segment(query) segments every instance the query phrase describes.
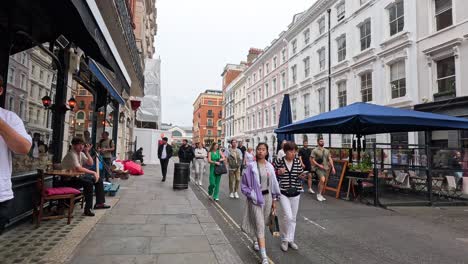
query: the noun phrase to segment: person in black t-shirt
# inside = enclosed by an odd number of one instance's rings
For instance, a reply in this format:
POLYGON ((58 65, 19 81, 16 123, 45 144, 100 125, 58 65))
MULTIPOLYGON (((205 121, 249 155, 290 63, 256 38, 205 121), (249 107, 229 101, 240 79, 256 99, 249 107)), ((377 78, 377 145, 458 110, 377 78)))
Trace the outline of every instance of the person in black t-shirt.
POLYGON ((308 184, 308 192, 312 194, 316 193, 312 190, 312 175, 310 158, 311 154, 311 149, 308 148, 308 142, 309 141, 305 140, 303 142, 303 146, 299 151, 298 155, 303 167, 304 171, 308 171, 309 172, 307 180, 308 184))

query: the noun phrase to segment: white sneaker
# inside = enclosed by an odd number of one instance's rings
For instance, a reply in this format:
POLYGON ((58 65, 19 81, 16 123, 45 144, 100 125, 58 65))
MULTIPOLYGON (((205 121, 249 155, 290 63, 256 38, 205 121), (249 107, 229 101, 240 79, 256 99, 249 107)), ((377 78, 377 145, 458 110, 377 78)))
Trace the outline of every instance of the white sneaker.
POLYGON ((235 192, 234 195, 235 198, 238 199, 239 199, 239 196, 237 192, 235 192))
POLYGON ((286 241, 282 241, 281 243, 281 247, 280 245, 282 251, 286 252, 288 249, 288 242, 286 241))
POLYGON ((314 190, 311 188, 309 188, 308 191, 310 194, 315 194, 314 190))
POLYGON ((234 193, 230 193, 229 197, 231 198, 235 198, 234 195, 234 193))
POLYGON ((326 201, 326 199, 322 194, 322 197, 321 197, 323 201, 326 201))
POLYGON ((320 194, 317 194, 317 200, 321 202, 324 201, 324 197, 320 194))
POLYGON ((201 186, 202 186, 202 181, 200 181, 202 180, 198 181, 198 185, 201 186))
POLYGON ((256 251, 259 251, 260 250, 259 245, 257 241, 255 241, 253 245, 253 249, 256 251))
POLYGON ((262 258, 262 264, 269 264, 269 262, 268 258, 262 258))
POLYGON ((290 247, 295 250, 298 250, 298 245, 297 244, 293 242, 289 242, 289 247, 290 247))

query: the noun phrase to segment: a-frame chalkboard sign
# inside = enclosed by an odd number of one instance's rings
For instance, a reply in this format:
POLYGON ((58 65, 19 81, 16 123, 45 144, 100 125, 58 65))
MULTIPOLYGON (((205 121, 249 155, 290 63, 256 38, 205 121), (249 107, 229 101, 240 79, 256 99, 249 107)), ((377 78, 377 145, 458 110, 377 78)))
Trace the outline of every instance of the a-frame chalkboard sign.
POLYGON ((337 160, 333 160, 336 173, 335 174, 331 174, 331 168, 326 178, 325 185, 325 192, 327 191, 331 191, 336 193, 335 197, 338 199, 340 195, 341 187, 347 167, 348 163, 348 161, 337 160))

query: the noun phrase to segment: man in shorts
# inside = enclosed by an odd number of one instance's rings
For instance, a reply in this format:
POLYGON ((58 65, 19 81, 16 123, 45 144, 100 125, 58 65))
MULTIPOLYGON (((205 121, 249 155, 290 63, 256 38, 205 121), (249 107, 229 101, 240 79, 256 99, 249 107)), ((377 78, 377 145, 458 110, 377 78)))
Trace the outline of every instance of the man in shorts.
POLYGON ((312 151, 311 158, 311 163, 315 168, 315 172, 319 180, 317 200, 321 202, 326 200, 322 195, 325 183, 326 177, 329 172, 331 167, 331 171, 334 175, 336 173, 333 162, 333 160, 330 155, 329 149, 324 148, 324 140, 320 136, 317 140, 317 147, 312 151))

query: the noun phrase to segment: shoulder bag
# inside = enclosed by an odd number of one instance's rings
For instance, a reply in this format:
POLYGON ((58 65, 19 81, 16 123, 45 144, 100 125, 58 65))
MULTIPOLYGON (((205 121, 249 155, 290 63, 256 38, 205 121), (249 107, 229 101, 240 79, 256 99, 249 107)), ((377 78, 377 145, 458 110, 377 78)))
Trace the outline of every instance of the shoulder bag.
MULTIPOLYGON (((225 174, 227 173, 227 169, 226 166, 223 161, 219 161, 219 165, 215 165, 214 172, 216 175, 220 175, 225 174)), ((220 156, 219 152, 218 153, 220 156)), ((211 153, 210 154, 211 156, 211 153)))

